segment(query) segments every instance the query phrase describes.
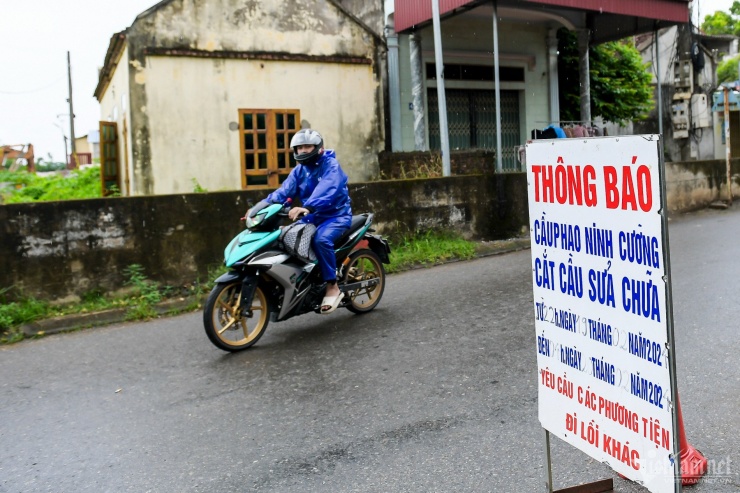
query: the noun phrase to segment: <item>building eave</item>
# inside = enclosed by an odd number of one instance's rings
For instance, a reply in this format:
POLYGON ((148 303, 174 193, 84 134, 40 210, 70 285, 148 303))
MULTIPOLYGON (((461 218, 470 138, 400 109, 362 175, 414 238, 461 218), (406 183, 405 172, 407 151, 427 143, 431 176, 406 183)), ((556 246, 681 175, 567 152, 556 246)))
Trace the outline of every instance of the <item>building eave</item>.
MULTIPOLYGON (((498 8, 518 9, 524 11, 542 9, 554 12, 575 11, 587 14, 588 24, 583 26, 604 32, 593 34, 593 40, 597 42, 607 41, 677 24, 689 23, 688 0, 498 0, 498 8), (612 24, 618 24, 616 29, 612 24)), ((431 24, 431 3, 425 0, 395 0, 394 19, 396 32, 408 33, 427 26, 431 24)), ((440 0, 440 16, 444 18, 457 15, 486 3, 481 0, 440 0)))
POLYGON ((203 50, 188 48, 148 47, 144 49, 144 55, 149 56, 186 57, 195 58, 228 59, 271 61, 282 61, 328 63, 350 64, 357 65, 372 65, 372 59, 365 57, 339 54, 335 55, 311 55, 296 53, 262 52, 258 51, 203 50))
POLYGON ((125 49, 126 41, 126 37, 127 29, 112 35, 102 69, 100 69, 98 83, 94 92, 94 97, 100 102, 106 91, 125 49))

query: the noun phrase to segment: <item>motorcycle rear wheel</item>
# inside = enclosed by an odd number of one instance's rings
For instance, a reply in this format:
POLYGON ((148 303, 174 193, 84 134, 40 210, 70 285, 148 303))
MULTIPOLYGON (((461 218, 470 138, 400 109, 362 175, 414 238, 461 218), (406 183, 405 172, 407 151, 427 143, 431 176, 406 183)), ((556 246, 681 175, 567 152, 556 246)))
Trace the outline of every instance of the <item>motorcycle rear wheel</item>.
POLYGON ((366 313, 374 309, 379 303, 384 291, 386 274, 382 263, 379 257, 371 250, 364 249, 356 251, 350 255, 349 262, 344 270, 343 283, 352 283, 367 280, 377 279, 378 283, 373 286, 358 289, 351 291, 345 294, 351 299, 350 303, 345 307, 352 312, 359 314, 366 313))
POLYGON ((241 306, 241 281, 233 281, 225 283, 217 284, 212 290, 207 299, 204 310, 204 326, 207 336, 214 345, 223 350, 233 352, 244 350, 255 344, 264 333, 268 325, 270 310, 266 296, 259 285, 256 289, 250 309, 245 311, 241 306))

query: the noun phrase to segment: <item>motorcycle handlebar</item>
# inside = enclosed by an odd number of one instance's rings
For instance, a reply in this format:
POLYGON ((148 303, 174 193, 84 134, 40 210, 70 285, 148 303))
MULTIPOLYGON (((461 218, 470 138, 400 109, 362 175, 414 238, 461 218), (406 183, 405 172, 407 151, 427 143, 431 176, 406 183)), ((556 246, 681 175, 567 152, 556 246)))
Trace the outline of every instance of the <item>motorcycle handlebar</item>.
MULTIPOLYGON (((287 207, 283 209, 284 210, 276 214, 280 217, 287 217, 289 216, 288 212, 291 208, 287 207)), ((240 217, 240 221, 246 221, 247 219, 247 215, 240 217)), ((305 216, 309 213, 305 212, 300 215, 300 217, 305 216)))

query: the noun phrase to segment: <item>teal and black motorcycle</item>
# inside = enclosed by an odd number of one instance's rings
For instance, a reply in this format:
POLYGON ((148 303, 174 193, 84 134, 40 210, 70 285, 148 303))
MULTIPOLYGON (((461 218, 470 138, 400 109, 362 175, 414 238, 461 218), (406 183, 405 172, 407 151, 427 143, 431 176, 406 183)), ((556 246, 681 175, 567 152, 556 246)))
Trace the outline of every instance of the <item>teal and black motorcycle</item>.
MULTIPOLYGON (((246 219, 246 229, 234 238, 224 250, 224 263, 231 270, 218 278, 205 304, 204 315, 205 332, 212 343, 220 349, 233 352, 247 349, 256 343, 264 333, 270 321, 277 322, 310 312, 319 313, 326 288, 315 260, 300 255, 281 241, 281 223, 287 215, 291 203, 269 205, 246 219)), ((349 230, 335 242, 338 274, 338 285, 344 296, 339 306, 358 314, 367 313, 377 306, 384 292, 386 275, 383 263, 389 263, 390 248, 386 240, 372 230, 373 213, 353 215, 349 230)))

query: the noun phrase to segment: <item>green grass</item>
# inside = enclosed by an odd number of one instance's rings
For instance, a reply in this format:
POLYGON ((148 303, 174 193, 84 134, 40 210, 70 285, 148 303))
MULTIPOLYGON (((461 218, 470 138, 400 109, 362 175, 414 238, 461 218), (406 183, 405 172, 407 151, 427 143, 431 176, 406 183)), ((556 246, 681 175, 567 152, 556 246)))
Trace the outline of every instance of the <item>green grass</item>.
POLYGON ((19 329, 20 325, 48 316, 50 307, 48 303, 30 298, 16 302, 0 304, 0 343, 9 343, 16 342, 23 339, 23 335, 19 329))
POLYGON ((135 303, 136 299, 116 298, 108 298, 101 295, 92 296, 86 295, 80 302, 63 305, 56 305, 30 297, 23 297, 16 301, 0 303, 0 344, 16 342, 24 338, 20 329, 22 325, 38 320, 78 313, 90 313, 105 310, 130 306, 135 303))
MULTIPOLYGON (((24 338, 21 328, 22 325, 38 320, 73 314, 89 313, 118 308, 126 308, 126 320, 142 320, 158 316, 152 306, 173 294, 174 288, 166 286, 161 286, 146 277, 142 266, 134 264, 125 269, 126 280, 125 285, 130 286, 129 294, 116 297, 107 296, 99 291, 92 291, 84 294, 79 302, 60 305, 56 305, 30 297, 16 296, 16 301, 8 302, 5 298, 9 289, 0 290, 0 344, 16 343, 24 338)), ((203 291, 207 286, 193 286, 194 292, 203 291)))
POLYGON ((475 257, 475 243, 464 239, 459 235, 450 232, 436 231, 430 231, 406 236, 392 243, 391 263, 385 266, 387 273, 399 272, 417 266, 429 266, 452 259, 469 259, 475 257))
POLYGON ((72 171, 66 177, 61 174, 46 177, 42 177, 22 171, 16 172, 11 172, 0 170, 0 183, 12 183, 11 187, 0 189, 0 203, 10 204, 15 203, 40 202, 66 200, 96 198, 101 196, 100 166, 94 166, 86 169, 72 171))

